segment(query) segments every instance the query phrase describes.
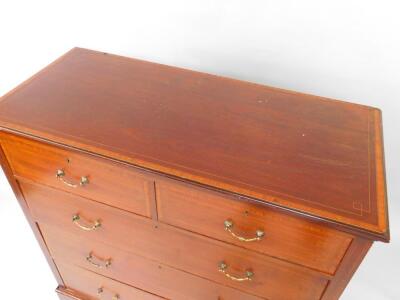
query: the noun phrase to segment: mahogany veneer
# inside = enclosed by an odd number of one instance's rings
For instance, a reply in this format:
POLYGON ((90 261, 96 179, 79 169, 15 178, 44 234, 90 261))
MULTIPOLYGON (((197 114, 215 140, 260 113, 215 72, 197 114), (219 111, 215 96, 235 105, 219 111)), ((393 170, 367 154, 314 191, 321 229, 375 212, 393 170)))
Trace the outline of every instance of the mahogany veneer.
POLYGON ((61 299, 213 299, 217 300, 296 299, 338 299, 374 241, 389 241, 389 232, 384 171, 381 113, 375 108, 317 97, 83 49, 75 48, 3 97, 0 102, 0 159, 2 166, 59 283, 57 292, 61 299))
POLYGON ((49 146, 15 136, 8 136, 2 140, 4 151, 10 162, 15 176, 19 176, 72 193, 102 202, 129 211, 149 217, 151 216, 151 204, 154 200, 154 185, 152 179, 142 172, 128 167, 122 164, 112 163, 105 163, 100 159, 86 155, 78 154, 74 151, 70 151, 49 146), (60 169, 65 172, 65 180, 79 182, 80 178, 76 178, 76 174, 81 174, 88 177, 90 188, 72 188, 60 180, 54 180, 55 175, 55 171, 60 169))
POLYGON ((86 299, 95 300, 100 298, 103 299, 113 299, 113 297, 118 299, 135 300, 139 299, 142 300, 157 300, 166 299, 157 296, 115 281, 105 277, 100 276, 87 270, 70 265, 59 263, 58 267, 63 276, 64 281, 66 285, 71 286, 80 291, 82 297, 86 299))

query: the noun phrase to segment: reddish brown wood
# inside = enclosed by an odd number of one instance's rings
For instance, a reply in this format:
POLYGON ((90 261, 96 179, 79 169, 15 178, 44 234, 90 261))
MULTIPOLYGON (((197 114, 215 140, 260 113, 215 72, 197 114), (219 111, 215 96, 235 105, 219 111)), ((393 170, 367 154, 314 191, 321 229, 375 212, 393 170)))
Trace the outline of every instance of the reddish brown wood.
POLYGON ((12 187, 60 285, 57 291, 61 299, 91 300, 98 281, 107 286, 120 289, 126 299, 147 297, 140 290, 172 299, 329 299, 338 299, 374 240, 389 241, 381 114, 379 109, 311 96, 97 52, 76 48, 3 97, 0 103, 0 162, 12 187), (267 233, 259 242, 244 243, 235 239, 224 230, 224 220, 234 220, 234 232, 247 237, 260 228, 267 233), (252 282, 239 282, 228 279, 217 269, 221 259, 229 265, 229 271, 238 276, 250 267, 255 274, 252 282), (89 265, 85 258, 89 252, 112 259, 112 267, 99 269, 89 265), (78 182, 81 176, 88 176, 90 184, 74 187, 65 185, 55 176, 58 169, 65 170, 67 180, 78 182), (102 225, 94 231, 83 230, 71 221, 77 213, 83 225, 90 226, 97 220, 102 225))
MULTIPOLYGON (((144 290, 149 290, 170 299, 183 300, 191 299, 196 300, 208 299, 213 300, 261 300, 261 298, 247 294, 241 292, 215 283, 211 281, 192 275, 189 273, 179 271, 170 267, 112 247, 94 242, 88 243, 80 240, 73 236, 70 239, 68 234, 61 233, 61 235, 67 239, 65 243, 56 241, 53 251, 63 275, 69 278, 69 274, 64 275, 62 264, 69 266, 74 265, 82 267, 82 275, 89 271, 120 280, 144 290), (104 251, 110 251, 115 257, 110 267, 106 269, 100 269, 88 264, 85 258, 85 253, 77 249, 77 247, 95 247, 104 251), (66 249, 72 250, 71 255, 67 255, 66 249), (60 248, 63 244, 66 248, 64 250, 60 248)), ((88 280, 83 280, 80 285, 84 284, 88 280)))
POLYGON ((349 248, 342 262, 340 267, 337 272, 336 275, 328 285, 326 290, 321 300, 334 300, 339 299, 345 288, 366 255, 373 243, 369 240, 361 238, 355 238, 349 248))
POLYGON ((154 185, 153 180, 138 170, 118 164, 105 161, 79 153, 47 145, 7 134, 1 133, 0 137, 5 153, 16 176, 22 177, 72 193, 83 196, 117 207, 146 216, 151 216, 151 208, 150 203, 154 201, 154 185), (89 179, 89 184, 75 188, 66 185, 55 177, 58 169, 62 169, 65 171, 67 180, 73 183, 79 183, 81 176, 87 176, 89 179))
POLYGON ((63 285, 63 281, 55 264, 51 256, 40 231, 36 223, 31 216, 29 209, 25 200, 22 194, 18 181, 14 177, 12 173, 11 169, 7 161, 1 144, 0 145, 0 164, 9 183, 12 188, 18 202, 38 242, 41 249, 44 254, 49 265, 59 285, 63 285))
POLYGON ((276 204, 370 232, 372 238, 389 239, 386 206, 380 112, 374 108, 321 98, 170 67, 76 48, 20 87, 5 96, 0 103, 0 126, 5 130, 18 131, 120 160, 175 176, 276 204))
POLYGON ((61 300, 91 300, 89 299, 85 298, 85 296, 78 292, 73 290, 68 289, 62 286, 59 286, 56 290, 57 293, 60 299, 61 300))
POLYGON ((246 201, 238 201, 220 194, 171 180, 161 179, 156 181, 157 203, 160 221, 169 224, 233 244, 297 263, 328 273, 333 274, 352 240, 352 236, 324 226, 293 216, 280 213, 271 209, 250 203, 246 201), (266 235, 259 241, 249 242, 240 241, 224 230, 224 220, 229 220, 234 223, 233 232, 246 238, 256 237, 256 230, 262 229, 266 235))
POLYGON ((128 300, 157 300, 166 299, 155 295, 125 284, 120 283, 111 279, 101 276, 81 268, 65 264, 58 264, 58 267, 64 279, 67 289, 76 290, 85 295, 85 299, 95 300, 102 299, 111 299, 117 295, 119 299, 128 300), (100 296, 98 293, 100 287, 102 290, 100 296))
MULTIPOLYGON (((21 187, 34 217, 38 221, 53 255, 57 259, 63 256, 63 251, 70 257, 74 251, 79 251, 81 256, 100 248, 90 245, 94 240, 123 249, 176 268, 261 297, 272 298, 292 297, 296 295, 297 299, 310 299, 319 298, 327 282, 328 276, 317 272, 247 250, 200 236, 162 224, 155 225, 151 220, 95 202, 46 188, 24 182, 21 187), (240 274, 244 273, 246 269, 251 268, 255 274, 253 282, 245 283, 232 281, 224 277, 218 270, 218 263, 224 260, 230 265, 233 273, 240 274), (71 217, 77 212, 91 220, 100 219, 103 225, 97 230, 88 232, 80 229, 71 222, 71 217), (82 238, 80 242, 67 241, 73 238, 71 234, 61 238, 61 233, 50 236, 50 227, 62 229, 82 238), (89 243, 86 247, 80 248, 85 242, 89 243)), ((124 259, 120 253, 113 254, 114 249, 101 247, 97 255, 104 256, 109 256, 116 260, 121 259, 121 267, 116 271, 119 275, 125 272, 131 272, 131 268, 125 268, 122 263, 124 259)))
MULTIPOLYGON (((220 280, 215 276, 211 275, 206 281, 197 280, 191 281, 195 276, 172 269, 163 264, 155 263, 134 254, 120 250, 109 245, 85 239, 79 239, 74 236, 58 230, 42 225, 46 240, 56 261, 79 266, 106 276, 132 285, 172 299, 219 299, 260 299, 258 298, 224 286, 233 286, 228 280, 220 280), (101 259, 111 259, 111 265, 107 268, 98 268, 85 261, 89 251, 101 259), (212 281, 223 283, 223 285, 218 285, 212 281)), ((234 284, 242 291, 246 290, 255 295, 260 294, 260 290, 265 290, 258 296, 262 298, 287 300, 292 299, 319 299, 328 281, 315 277, 308 277, 298 273, 291 278, 289 269, 284 275, 273 266, 271 272, 278 278, 273 279, 269 276, 258 274, 259 278, 255 277, 253 282, 242 282, 234 284)), ((219 273, 217 267, 217 261, 211 271, 223 279, 223 274, 219 273)), ((196 250, 192 254, 192 260, 202 259, 196 250)), ((231 271, 240 274, 240 269, 235 269, 231 271)), ((188 250, 192 250, 189 245, 188 250)))

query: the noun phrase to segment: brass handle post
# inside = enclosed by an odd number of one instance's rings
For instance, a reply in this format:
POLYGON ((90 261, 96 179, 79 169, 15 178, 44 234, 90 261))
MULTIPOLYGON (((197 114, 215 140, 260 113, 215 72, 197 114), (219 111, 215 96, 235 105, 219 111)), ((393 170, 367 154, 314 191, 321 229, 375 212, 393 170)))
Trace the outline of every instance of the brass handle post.
MULTIPOLYGON (((101 222, 98 220, 97 220, 91 225, 85 225, 80 223, 81 218, 79 214, 76 214, 72 216, 72 222, 77 226, 83 230, 88 231, 92 231, 96 230, 101 227, 101 222)), ((87 223, 89 223, 88 221, 87 223)))
POLYGON ((89 180, 87 176, 82 176, 79 183, 73 183, 65 179, 66 175, 65 171, 62 169, 58 169, 56 172, 56 177, 62 182, 66 185, 72 188, 76 188, 80 186, 84 186, 88 184, 89 184, 89 180))
POLYGON ((254 274, 251 270, 247 270, 245 271, 245 275, 244 277, 240 277, 233 275, 232 275, 227 272, 228 266, 224 261, 223 261, 219 263, 219 271, 223 273, 226 277, 234 281, 240 281, 238 282, 247 281, 251 281, 254 275, 254 274))
MULTIPOLYGON (((105 291, 104 292, 104 287, 99 287, 97 291, 97 292, 99 296, 103 295, 105 291)), ((111 299, 114 300, 119 300, 120 298, 118 294, 116 293, 112 293, 114 294, 111 299)))
POLYGON ((224 221, 224 226, 225 230, 229 232, 232 236, 242 242, 249 242, 260 241, 265 235, 265 233, 262 229, 256 230, 255 237, 251 238, 247 238, 237 235, 233 230, 234 224, 232 220, 229 219, 224 221))

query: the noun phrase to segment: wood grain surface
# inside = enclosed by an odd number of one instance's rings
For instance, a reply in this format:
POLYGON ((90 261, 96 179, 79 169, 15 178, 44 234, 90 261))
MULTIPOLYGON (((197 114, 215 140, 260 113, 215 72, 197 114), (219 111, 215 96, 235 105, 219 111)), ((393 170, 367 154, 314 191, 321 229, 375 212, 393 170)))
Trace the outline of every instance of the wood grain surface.
POLYGON ((275 299, 285 297, 290 300, 295 294, 298 299, 311 299, 318 298, 322 293, 330 276, 245 249, 214 240, 166 225, 114 208, 89 200, 26 182, 21 182, 20 186, 34 218, 38 223, 52 254, 56 259, 74 255, 84 258, 93 250, 101 257, 109 257, 118 262, 118 271, 112 277, 117 280, 120 273, 133 272, 123 264, 130 256, 120 254, 119 249, 133 253, 175 268, 260 297, 275 299), (251 282, 236 282, 225 277, 218 269, 220 261, 226 261, 230 266, 229 271, 238 276, 243 275, 247 269, 252 269, 255 275, 251 282), (70 218, 78 212, 89 220, 100 219, 102 225, 97 231, 85 231, 76 226, 70 218), (65 233, 50 234, 51 228, 62 229, 65 233), (104 244, 96 247, 96 241, 104 244), (81 238, 78 242, 74 236, 81 238))
POLYGON ((161 179, 156 181, 157 204, 159 220, 166 223, 239 246, 313 268, 330 274, 334 274, 352 240, 353 236, 313 222, 247 202, 228 198, 216 193, 171 180, 161 179), (224 220, 229 220, 234 224, 232 230, 236 235, 246 238, 252 238, 256 236, 256 231, 261 229, 266 233, 260 241, 246 242, 241 241, 231 235, 225 229, 224 220))
MULTIPOLYGON (((66 283, 78 290, 87 290, 88 287, 78 288, 88 282, 82 278, 88 272, 94 272, 105 276, 114 278, 118 280, 145 290, 150 290, 169 299, 180 300, 202 300, 206 299, 215 300, 259 300, 264 299, 255 296, 243 293, 239 291, 193 275, 189 273, 180 271, 163 264, 154 261, 148 260, 128 252, 119 250, 101 243, 95 242, 83 242, 71 235, 72 241, 68 241, 59 243, 56 240, 52 252, 57 259, 57 264, 60 265, 60 270, 66 279, 66 283), (84 252, 91 247, 96 247, 96 251, 109 251, 114 257, 112 264, 109 268, 103 269, 95 267, 87 263, 84 252), (71 279, 71 273, 65 273, 66 270, 64 266, 71 266, 74 265, 80 267, 82 275, 77 277, 84 280, 76 283, 76 279, 71 279), (71 250, 71 256, 65 251, 71 250), (61 247, 65 246, 64 251, 61 247)), ((54 233, 58 233, 49 229, 48 234, 49 242, 53 243, 54 233)), ((69 240, 69 235, 58 231, 60 236, 69 240)), ((90 284, 91 280, 87 283, 90 284)))
POLYGON ((147 174, 121 164, 117 164, 79 153, 75 151, 70 151, 30 140, 14 136, 8 134, 0 133, 0 136, 4 150, 15 176, 19 176, 37 182, 63 190, 67 192, 79 195, 142 215, 151 217, 151 202, 154 202, 154 182, 147 174), (70 187, 56 177, 56 172, 60 169, 65 171, 65 179, 69 182, 77 185, 77 187, 70 187), (82 176, 87 176, 89 183, 83 186, 78 185, 82 176))
POLYGON ((261 200, 324 219, 348 225, 370 234, 373 239, 389 240, 384 172, 381 113, 375 108, 317 97, 171 67, 83 49, 75 48, 32 78, 3 97, 0 103, 0 125, 2 129, 19 132, 102 155, 174 176, 261 200))
POLYGON ((75 266, 59 263, 57 265, 63 277, 66 287, 80 292, 85 295, 85 299, 91 300, 106 299, 112 300, 114 297, 118 296, 122 300, 159 300, 166 299, 128 285, 119 282, 86 270, 75 266), (101 288, 101 294, 98 293, 101 288))
POLYGON ((335 300, 339 299, 344 290, 351 279, 367 254, 369 250, 372 245, 372 241, 367 239, 359 238, 355 238, 352 242, 334 278, 329 283, 322 299, 323 300, 335 300))
MULTIPOLYGON (((248 300, 263 299, 271 299, 288 300, 297 299, 302 300, 319 299, 327 284, 327 280, 322 278, 305 276, 299 273, 291 275, 289 269, 283 274, 274 268, 270 271, 277 278, 265 277, 259 277, 263 274, 255 275, 253 282, 237 282, 233 284, 227 280, 215 280, 217 276, 203 277, 208 280, 202 280, 189 272, 182 272, 169 267, 162 263, 153 262, 149 260, 106 244, 78 238, 65 232, 54 229, 42 224, 41 228, 52 254, 56 261, 72 264, 137 287, 165 296, 166 298, 183 300, 188 299, 202 300, 207 299, 224 299, 229 300, 244 299, 248 300), (111 259, 111 265, 107 268, 99 268, 92 265, 85 260, 89 252, 98 257, 97 262, 101 263, 100 259, 111 259), (236 285, 236 289, 231 288, 236 285)), ((213 272, 224 279, 223 274, 218 272, 217 263, 213 267, 213 272)), ((197 253, 193 253, 192 259, 195 260, 197 253)), ((240 275, 239 270, 235 269, 230 272, 236 272, 240 275)))
POLYGON ((91 299, 87 299, 83 294, 79 293, 76 291, 68 289, 62 286, 59 286, 56 290, 58 296, 60 300, 89 300, 91 299))
POLYGON ((334 300, 338 299, 375 240, 386 241, 390 240, 384 161, 382 119, 380 109, 298 93, 80 48, 74 48, 0 99, 0 162, 58 282, 57 292, 61 300, 85 300, 111 298, 117 293, 122 299, 231 300, 290 299, 307 300, 313 299, 334 300), (261 239, 247 242, 237 237, 253 238, 257 230, 265 232, 261 239), (236 281, 234 276, 244 278, 248 269, 253 273, 252 280, 236 281), (226 263, 228 276, 220 271, 220 262, 226 263), (233 225, 230 233, 223 225, 228 219, 233 225), (102 295, 95 295, 100 286, 105 289, 102 295))

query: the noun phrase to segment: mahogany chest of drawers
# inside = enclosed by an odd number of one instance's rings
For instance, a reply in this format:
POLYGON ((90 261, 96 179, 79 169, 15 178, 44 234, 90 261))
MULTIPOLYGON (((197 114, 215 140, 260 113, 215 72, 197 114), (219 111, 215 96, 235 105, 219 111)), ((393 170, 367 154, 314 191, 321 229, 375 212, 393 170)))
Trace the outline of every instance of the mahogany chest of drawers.
POLYGON ((57 291, 61 299, 194 299, 217 300, 294 299, 299 300, 338 299, 374 241, 389 241, 381 120, 381 112, 375 108, 317 97, 83 49, 75 48, 3 97, 0 102, 0 156, 2 166, 59 283, 57 291))

